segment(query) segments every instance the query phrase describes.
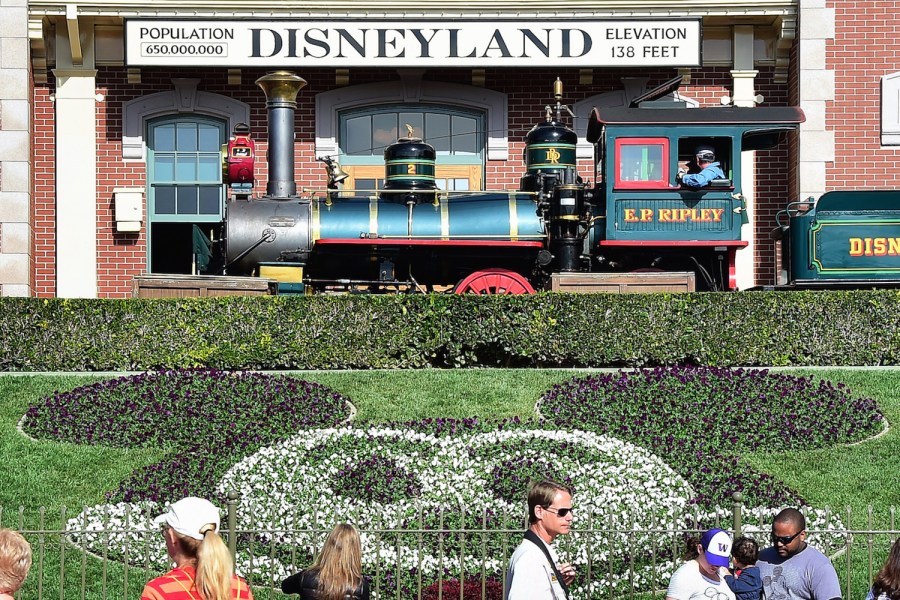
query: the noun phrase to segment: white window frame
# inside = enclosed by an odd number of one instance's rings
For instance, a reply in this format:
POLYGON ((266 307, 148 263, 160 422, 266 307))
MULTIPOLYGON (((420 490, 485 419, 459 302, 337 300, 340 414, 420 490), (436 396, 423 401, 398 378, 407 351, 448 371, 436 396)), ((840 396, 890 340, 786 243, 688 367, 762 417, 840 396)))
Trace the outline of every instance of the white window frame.
POLYGON ((343 110, 380 104, 425 103, 473 109, 484 111, 487 130, 486 160, 504 161, 509 159, 508 135, 508 111, 506 94, 475 86, 427 81, 423 81, 417 77, 404 77, 401 82, 391 81, 345 87, 321 93, 316 96, 316 157, 335 156, 339 154, 338 136, 339 128, 338 113, 343 110))
POLYGON ((230 133, 237 123, 250 123, 250 106, 243 102, 218 94, 196 90, 200 79, 173 79, 173 90, 139 97, 123 104, 123 126, 122 153, 124 162, 146 161, 146 145, 144 137, 146 130, 146 122, 152 118, 181 113, 192 113, 209 116, 225 120, 230 133))
POLYGON ((881 145, 886 146, 895 146, 900 145, 900 71, 885 75, 881 77, 881 100, 880 104, 881 122, 881 145))

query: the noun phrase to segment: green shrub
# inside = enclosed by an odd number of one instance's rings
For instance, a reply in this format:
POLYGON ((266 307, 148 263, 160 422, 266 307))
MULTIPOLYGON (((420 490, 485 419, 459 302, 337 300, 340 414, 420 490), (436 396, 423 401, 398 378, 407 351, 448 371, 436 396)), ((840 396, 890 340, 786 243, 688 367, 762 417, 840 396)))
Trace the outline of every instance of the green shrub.
POLYGON ((690 363, 720 366, 857 365, 895 365, 900 357, 900 292, 893 290, 824 292, 766 292, 616 295, 543 293, 531 296, 466 296, 442 295, 267 297, 135 300, 97 300, 0 298, 0 371, 79 371, 209 367, 228 369, 292 369, 397 368, 492 366, 589 367, 674 365, 690 363))

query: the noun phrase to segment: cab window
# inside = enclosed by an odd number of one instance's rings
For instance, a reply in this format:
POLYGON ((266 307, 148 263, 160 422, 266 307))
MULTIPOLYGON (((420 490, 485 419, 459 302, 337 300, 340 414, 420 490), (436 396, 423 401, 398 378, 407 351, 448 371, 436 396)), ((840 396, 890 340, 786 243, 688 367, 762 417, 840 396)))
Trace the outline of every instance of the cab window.
POLYGON ((728 180, 733 180, 731 157, 732 138, 716 137, 685 137, 678 140, 678 169, 691 173, 699 172, 699 168, 696 163, 694 154, 698 146, 713 146, 716 160, 728 180))
POLYGON ((615 187, 625 189, 669 188, 669 138, 617 138, 615 142, 615 187))

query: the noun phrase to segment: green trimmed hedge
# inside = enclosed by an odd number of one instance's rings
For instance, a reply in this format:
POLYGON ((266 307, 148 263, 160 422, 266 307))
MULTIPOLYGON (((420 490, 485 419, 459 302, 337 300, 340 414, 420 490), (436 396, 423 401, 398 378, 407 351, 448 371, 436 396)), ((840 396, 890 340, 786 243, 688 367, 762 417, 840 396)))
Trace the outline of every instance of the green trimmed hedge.
POLYGON ((854 365, 887 365, 900 363, 900 290, 871 291, 699 293, 685 294, 539 294, 531 296, 458 296, 452 295, 260 297, 137 300, 96 300, 0 298, 0 371, 60 371, 139 370, 180 367, 211 367, 227 369, 342 369, 500 366, 515 367, 605 367, 667 365, 690 363, 723 366, 854 365))

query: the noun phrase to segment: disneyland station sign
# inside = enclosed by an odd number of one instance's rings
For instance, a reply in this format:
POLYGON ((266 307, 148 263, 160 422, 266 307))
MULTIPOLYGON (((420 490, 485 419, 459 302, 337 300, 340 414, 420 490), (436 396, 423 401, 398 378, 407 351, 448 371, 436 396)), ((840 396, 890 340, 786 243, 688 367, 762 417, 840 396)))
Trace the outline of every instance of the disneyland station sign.
POLYGON ((646 66, 688 67, 701 65, 701 19, 634 20, 558 20, 541 24, 535 21, 365 20, 316 21, 310 20, 180 20, 128 19, 125 23, 126 64, 130 66, 313 67, 557 67, 646 66))

